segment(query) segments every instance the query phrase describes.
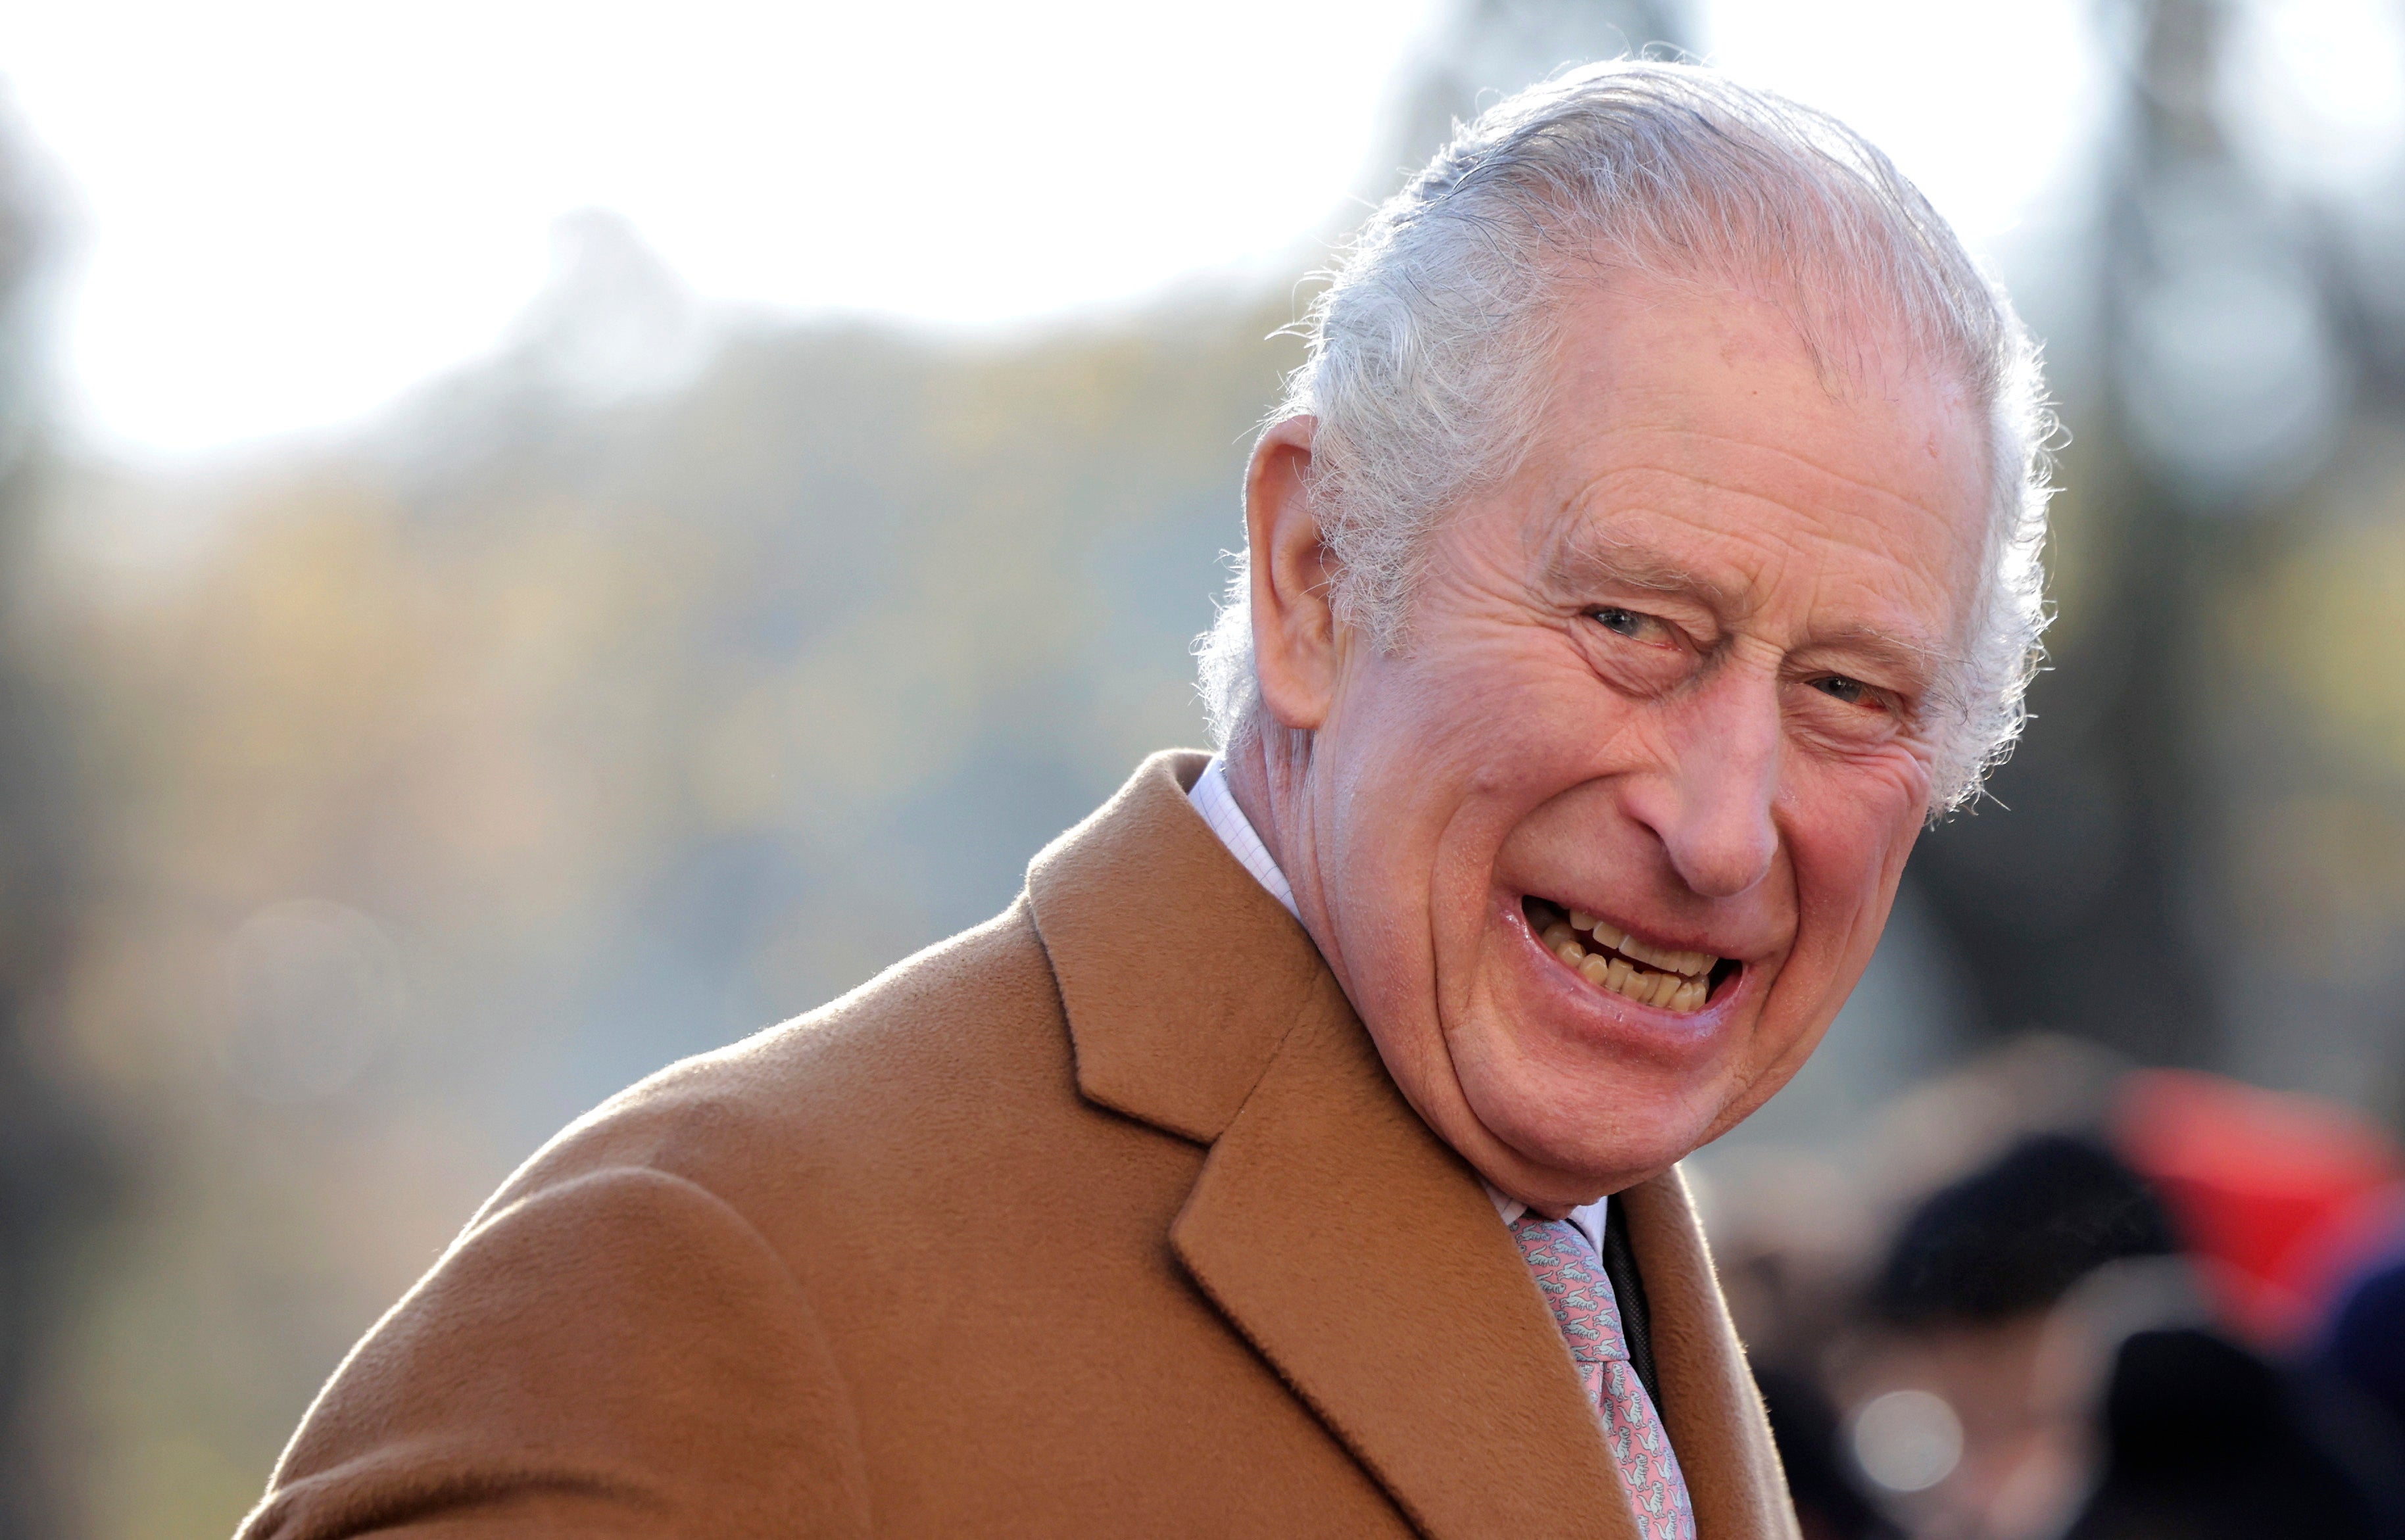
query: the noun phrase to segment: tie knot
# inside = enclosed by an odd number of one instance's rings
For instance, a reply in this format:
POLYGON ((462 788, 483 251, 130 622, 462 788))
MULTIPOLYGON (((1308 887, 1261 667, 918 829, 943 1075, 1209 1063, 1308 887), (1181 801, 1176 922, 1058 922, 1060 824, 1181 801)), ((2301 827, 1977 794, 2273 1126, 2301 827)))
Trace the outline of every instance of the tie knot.
POLYGON ((1582 1365, 1628 1360, 1629 1353, 1614 1295, 1599 1260, 1582 1232, 1568 1221, 1544 1219, 1530 1212, 1513 1223, 1511 1229, 1576 1359, 1582 1365))

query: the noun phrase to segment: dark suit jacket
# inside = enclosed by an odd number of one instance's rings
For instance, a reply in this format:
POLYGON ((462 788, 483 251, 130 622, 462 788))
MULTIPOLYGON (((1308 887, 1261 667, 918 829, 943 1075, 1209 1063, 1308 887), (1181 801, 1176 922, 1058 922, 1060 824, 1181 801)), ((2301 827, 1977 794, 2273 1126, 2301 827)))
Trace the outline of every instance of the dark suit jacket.
MULTIPOLYGON (((1562 1337, 1473 1172, 1411 1112, 1308 937, 1225 851, 1182 795, 1202 758, 1163 754, 1033 863, 1026 893, 998 918, 921 954, 811 1015, 663 1071, 571 1126, 517 1173, 337 1371, 285 1453, 244 1540, 358 1534, 651 1536, 1261 1535, 1636 1536, 1635 1526, 1562 1337)), ((1617 1197, 1644 1281, 1664 1410, 1706 1540, 1794 1533, 1775 1452, 1681 1183, 1674 1172, 1617 1197)))

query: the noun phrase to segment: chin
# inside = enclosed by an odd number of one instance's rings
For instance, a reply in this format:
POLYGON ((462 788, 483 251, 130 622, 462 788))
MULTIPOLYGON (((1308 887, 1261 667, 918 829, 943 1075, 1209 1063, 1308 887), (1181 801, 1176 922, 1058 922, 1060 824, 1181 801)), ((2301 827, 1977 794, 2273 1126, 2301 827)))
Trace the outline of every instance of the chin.
POLYGON ((1543 1065, 1512 1061, 1508 1050, 1488 1063, 1481 1055, 1459 1066, 1464 1100, 1484 1128, 1529 1166, 1528 1181, 1541 1179, 1550 1191, 1536 1195, 1551 1200, 1583 1202, 1645 1180, 1669 1168, 1712 1136, 1729 1099, 1720 1085, 1689 1085, 1616 1082, 1599 1085, 1590 1078, 1569 1080, 1543 1065))
POLYGON ((1469 1110, 1487 1132, 1553 1184, 1577 1187, 1582 1201, 1659 1173, 1723 1129, 1733 1108, 1753 1088, 1744 1071, 1774 969, 1758 964, 1722 965, 1706 977, 1702 1000, 1665 1007, 1627 997, 1566 964, 1537 932, 1547 913, 1517 895, 1502 895, 1491 917, 1476 999, 1461 1022, 1448 1029, 1454 1071, 1469 1110))

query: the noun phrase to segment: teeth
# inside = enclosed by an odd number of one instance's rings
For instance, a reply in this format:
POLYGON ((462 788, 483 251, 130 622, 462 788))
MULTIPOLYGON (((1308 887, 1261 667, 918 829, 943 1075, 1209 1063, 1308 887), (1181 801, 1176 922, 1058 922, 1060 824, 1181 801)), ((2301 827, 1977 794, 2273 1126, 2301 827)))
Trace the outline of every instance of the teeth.
POLYGON ((1531 900, 1531 918, 1540 923, 1540 942, 1568 966, 1596 986, 1638 1001, 1684 1014, 1701 1009, 1710 992, 1709 973, 1722 959, 1711 954, 1653 946, 1622 931, 1600 917, 1580 909, 1561 910, 1551 903, 1531 900))
POLYGON ((1719 960, 1710 954, 1655 947, 1625 934, 1613 946, 1635 960, 1680 974, 1694 976, 1706 973, 1719 960))
POLYGON ((1709 993, 1709 982, 1701 978, 1691 979, 1636 967, 1623 958, 1589 954, 1573 966, 1588 982, 1639 1002, 1686 1013, 1700 1008, 1709 993))
POLYGON ((1590 983, 1639 1002, 1688 1015, 1701 1008, 1709 994, 1709 981, 1703 977, 1689 977, 1636 967, 1624 958, 1586 952, 1573 941, 1558 949, 1558 956, 1590 983))
POLYGON ((1603 948, 1618 948, 1624 934, 1607 920, 1583 910, 1573 909, 1569 913, 1568 924, 1574 931, 1592 932, 1596 943, 1603 948))

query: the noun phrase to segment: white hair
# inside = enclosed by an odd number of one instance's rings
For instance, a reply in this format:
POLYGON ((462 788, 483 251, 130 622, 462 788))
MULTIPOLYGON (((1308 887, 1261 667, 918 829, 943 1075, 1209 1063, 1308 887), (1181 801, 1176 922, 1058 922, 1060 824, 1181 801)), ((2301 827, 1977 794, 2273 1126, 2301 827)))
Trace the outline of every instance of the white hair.
MULTIPOLYGON (((1268 422, 1315 418, 1308 497, 1340 569, 1332 597, 1338 619, 1390 651, 1406 645, 1409 601, 1433 525, 1444 511, 1516 468, 1544 401, 1559 290, 1575 273, 1623 273, 1725 284, 1771 296, 1788 311, 1823 375, 1861 367, 1873 320, 1960 382, 1987 419, 1990 500, 1977 604, 1932 703, 1933 815, 1962 805, 2019 735, 2046 615, 2042 567, 2052 431, 2034 344, 2000 288, 1983 274, 1943 219, 1881 152, 1830 117, 1694 65, 1625 59, 1579 69, 1524 91, 1483 114, 1373 216, 1338 260, 1301 324, 1309 353, 1268 422)), ((1197 642, 1201 684, 1215 739, 1224 749, 1259 711, 1245 565, 1241 557, 1215 626, 1197 642)))

